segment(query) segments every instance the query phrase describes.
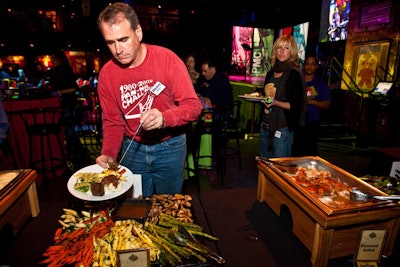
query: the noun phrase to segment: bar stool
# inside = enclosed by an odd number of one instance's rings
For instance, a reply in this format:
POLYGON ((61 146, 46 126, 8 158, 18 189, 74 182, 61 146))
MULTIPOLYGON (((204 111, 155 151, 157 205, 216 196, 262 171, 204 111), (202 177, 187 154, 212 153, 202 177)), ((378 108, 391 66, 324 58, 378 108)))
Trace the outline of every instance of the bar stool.
POLYGON ((241 130, 239 125, 241 117, 241 106, 242 102, 239 100, 233 102, 232 108, 225 122, 223 130, 223 134, 225 146, 224 145, 225 150, 225 154, 227 159, 234 158, 238 158, 239 169, 241 169, 241 161, 240 140, 243 134, 242 130, 241 130), (235 147, 230 146, 229 147, 227 143, 231 140, 235 140, 235 147))
POLYGON ((185 177, 188 182, 193 181, 194 181, 197 188, 197 191, 199 194, 200 190, 200 183, 198 169, 196 168, 195 159, 197 149, 196 138, 196 134, 194 131, 194 123, 190 123, 186 125, 186 131, 185 129, 187 140, 187 150, 185 164, 185 177))
POLYGON ((203 110, 197 122, 194 127, 195 137, 195 151, 194 162, 197 173, 199 169, 208 169, 217 172, 217 176, 219 176, 221 180, 221 184, 224 185, 224 178, 226 167, 226 144, 224 140, 224 130, 226 122, 227 115, 230 110, 230 107, 217 107, 219 108, 203 109, 203 110), (200 155, 200 149, 202 137, 206 135, 210 135, 212 139, 212 153, 209 155, 200 155), (203 166, 199 163, 201 159, 206 159, 204 158, 209 158, 212 163, 208 166, 203 166))
POLYGON ((21 119, 25 125, 25 129, 29 139, 30 168, 35 169, 43 178, 43 183, 45 184, 49 178, 54 178, 58 176, 65 170, 67 165, 66 160, 64 140, 62 140, 63 132, 63 128, 61 123, 62 111, 61 107, 46 107, 44 108, 35 108, 18 112, 21 119))

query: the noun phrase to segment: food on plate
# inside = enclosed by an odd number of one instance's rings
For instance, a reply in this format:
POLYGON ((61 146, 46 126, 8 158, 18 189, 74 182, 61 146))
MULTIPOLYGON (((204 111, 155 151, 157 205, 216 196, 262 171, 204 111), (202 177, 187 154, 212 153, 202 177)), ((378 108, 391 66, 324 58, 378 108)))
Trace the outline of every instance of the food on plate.
POLYGON ((258 92, 252 92, 254 93, 245 94, 242 96, 249 97, 262 97, 260 93, 258 92))
POLYGON ((100 182, 93 182, 92 184, 91 182, 91 187, 90 191, 91 191, 93 196, 103 196, 105 193, 104 185, 100 182))
POLYGON ((75 174, 76 182, 74 185, 74 189, 80 192, 86 193, 90 193, 95 196, 102 196, 108 193, 113 192, 118 192, 122 190, 123 186, 123 182, 127 182, 127 178, 122 174, 126 171, 123 169, 118 171, 111 169, 104 169, 101 173, 97 173, 89 172, 88 173, 82 172, 75 174))

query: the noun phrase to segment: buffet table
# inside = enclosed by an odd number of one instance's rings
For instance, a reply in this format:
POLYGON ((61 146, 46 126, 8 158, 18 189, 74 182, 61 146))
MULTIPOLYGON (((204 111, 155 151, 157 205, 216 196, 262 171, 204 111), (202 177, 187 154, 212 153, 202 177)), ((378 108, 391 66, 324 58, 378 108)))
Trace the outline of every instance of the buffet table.
POLYGON ((89 202, 73 201, 67 208, 63 208, 63 213, 58 221, 61 227, 56 230, 53 238, 54 244, 50 245, 43 254, 44 258, 38 265, 54 266, 108 266, 112 267, 129 266, 150 266, 151 259, 151 266, 182 266, 201 267, 212 266, 212 260, 222 264, 226 262, 223 258, 205 245, 204 241, 212 243, 219 239, 205 231, 209 228, 200 226, 194 219, 204 222, 201 214, 195 217, 191 195, 173 194, 152 195, 149 199, 129 198, 123 198, 89 202), (147 264, 127 262, 123 264, 118 264, 126 255, 147 258, 147 264), (191 239, 195 235, 201 242, 191 239), (147 257, 139 253, 148 251, 147 257), (188 230, 193 231, 190 237, 188 230))
MULTIPOLYGON (((282 206, 286 206, 290 211, 293 222, 292 231, 311 253, 311 260, 312 266, 328 266, 329 259, 352 255, 357 251, 361 231, 365 229, 383 229, 387 231, 387 237, 383 246, 383 255, 391 256, 400 228, 400 207, 397 203, 386 201, 367 202, 358 204, 346 209, 331 209, 314 199, 294 185, 276 165, 259 162, 257 199, 261 202, 265 201, 278 216, 282 206)), ((304 163, 312 160, 338 175, 342 175, 352 186, 356 186, 371 194, 379 194, 380 191, 341 169, 318 157, 308 157, 306 158, 281 158, 276 160, 280 162, 286 161, 290 163, 304 163)))
POLYGON ((26 170, 21 170, 19 175, 15 178, 0 191, 0 231, 7 224, 12 225, 14 233, 18 233, 25 223, 30 217, 37 217, 40 211, 36 188, 36 171, 28 169, 26 170))

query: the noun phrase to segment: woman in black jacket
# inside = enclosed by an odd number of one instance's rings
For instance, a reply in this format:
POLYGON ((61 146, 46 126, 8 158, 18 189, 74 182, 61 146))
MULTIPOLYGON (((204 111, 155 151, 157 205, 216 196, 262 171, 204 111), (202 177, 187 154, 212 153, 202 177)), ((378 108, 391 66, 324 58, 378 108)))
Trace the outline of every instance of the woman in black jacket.
POLYGON ((271 56, 272 69, 267 73, 264 84, 264 92, 267 97, 262 102, 264 106, 260 131, 260 156, 268 158, 279 157, 287 157, 292 155, 292 148, 295 131, 299 129, 304 124, 306 108, 306 89, 303 76, 298 67, 298 52, 297 45, 292 35, 281 35, 274 43, 271 56))

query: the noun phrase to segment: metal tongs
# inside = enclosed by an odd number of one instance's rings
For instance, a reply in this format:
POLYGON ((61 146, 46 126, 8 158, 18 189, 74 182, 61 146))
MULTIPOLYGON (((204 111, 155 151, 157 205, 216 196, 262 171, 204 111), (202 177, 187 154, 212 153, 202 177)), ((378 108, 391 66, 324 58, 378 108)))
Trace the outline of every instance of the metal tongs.
POLYGON ((357 188, 352 188, 351 192, 350 193, 350 200, 355 201, 364 202, 374 200, 385 200, 396 201, 400 201, 400 195, 390 195, 386 196, 376 195, 370 195, 366 193, 363 192, 357 188))
POLYGON ((140 130, 142 126, 142 123, 140 123, 135 132, 128 146, 124 152, 119 162, 120 163, 114 162, 109 162, 107 163, 107 167, 108 169, 118 171, 121 167, 121 163, 125 157, 133 141, 136 137, 140 130))
POLYGON ((191 243, 184 240, 177 232, 172 232, 172 230, 169 234, 179 245, 188 247, 192 249, 200 252, 206 254, 206 256, 214 260, 219 264, 223 264, 225 263, 225 259, 223 258, 215 252, 209 249, 208 247, 201 243, 186 229, 183 226, 179 225, 178 228, 178 232, 196 245, 189 244, 191 243))
POLYGON ((295 173, 295 171, 298 166, 297 164, 291 163, 287 163, 280 161, 271 160, 271 159, 259 156, 256 156, 255 159, 256 161, 260 161, 268 165, 273 166, 275 165, 281 167, 279 168, 289 173, 295 173))

